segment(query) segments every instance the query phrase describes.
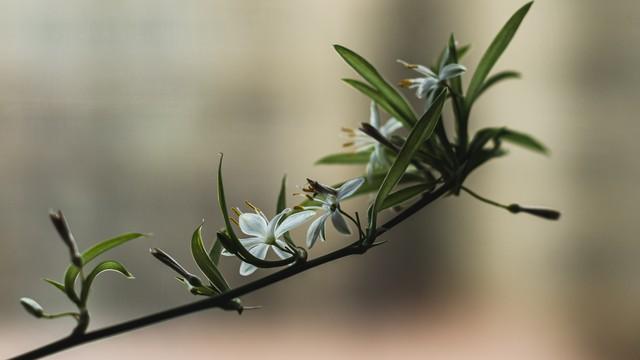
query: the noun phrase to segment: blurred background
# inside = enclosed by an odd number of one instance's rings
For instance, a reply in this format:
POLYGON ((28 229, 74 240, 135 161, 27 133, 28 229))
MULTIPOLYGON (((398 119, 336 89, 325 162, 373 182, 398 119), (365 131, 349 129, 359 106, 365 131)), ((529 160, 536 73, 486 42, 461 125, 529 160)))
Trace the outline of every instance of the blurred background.
MULTIPOLYGON (((147 254, 149 247, 162 247, 194 271, 188 248, 189 236, 204 217, 208 240, 222 222, 215 203, 216 153, 224 152, 228 196, 233 205, 248 199, 271 213, 282 173, 288 174, 291 193, 309 176, 330 183, 362 173, 359 167, 312 166, 318 157, 341 150, 340 126, 354 127, 368 119, 368 100, 339 80, 355 76, 330 47, 334 43, 344 44, 366 57, 392 82, 413 75, 394 62, 398 58, 430 65, 453 30, 460 42, 474 44, 464 63, 472 70, 494 35, 524 0, 440 1, 290 1, 66 1, 4 0, 0 18, 0 357, 5 358, 61 337, 73 327, 71 320, 39 321, 26 314, 17 301, 22 296, 33 297, 52 313, 70 309, 64 297, 39 279, 43 277, 61 278, 68 256, 47 217, 49 208, 63 209, 82 248, 126 231, 154 232, 155 237, 130 243, 113 252, 137 278, 130 282, 109 273, 93 286, 93 329, 193 301, 168 270, 147 254)), ((637 359, 640 354, 640 244, 637 240, 640 167, 636 161, 638 125, 640 3, 633 1, 537 1, 496 68, 522 70, 524 79, 504 83, 485 94, 473 111, 471 129, 504 125, 536 135, 553 150, 549 158, 514 148, 510 156, 485 166, 468 180, 468 187, 499 201, 552 206, 564 212, 559 223, 512 215, 464 196, 441 200, 384 237, 390 242, 361 257, 346 258, 244 297, 244 303, 265 308, 239 315, 220 311, 203 312, 64 352, 51 358, 65 359, 154 357, 170 359, 187 355, 243 359, 355 358, 508 359, 637 359)), ((330 232, 328 241, 312 249, 316 257, 345 244, 349 240, 330 232)), ((222 268, 235 286, 251 279, 237 276, 238 261, 226 258, 222 268)), ((367 199, 350 202, 349 209, 364 211, 367 199)))

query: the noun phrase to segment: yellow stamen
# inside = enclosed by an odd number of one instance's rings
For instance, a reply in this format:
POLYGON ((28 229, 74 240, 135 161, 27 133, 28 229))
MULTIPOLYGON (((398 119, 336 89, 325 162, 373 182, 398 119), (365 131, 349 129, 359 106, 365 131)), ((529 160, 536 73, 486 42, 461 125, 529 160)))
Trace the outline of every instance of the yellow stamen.
POLYGON ((352 141, 348 142, 347 142, 342 145, 344 147, 349 147, 354 145, 354 142, 352 141))
POLYGON ((342 126, 341 131, 351 134, 352 134, 356 131, 355 130, 351 128, 347 128, 343 127, 342 126))
POLYGON ((238 220, 234 219, 236 218, 230 217, 228 218, 239 227, 240 226, 238 220))
POLYGON ((257 207, 248 201, 245 201, 245 204, 250 208, 256 212, 261 212, 261 210, 257 207))
POLYGON ((232 207, 232 211, 239 217, 242 213, 237 207, 232 207))
POLYGON ((408 87, 413 84, 412 83, 411 80, 407 79, 402 79, 398 84, 399 86, 404 87, 408 87))

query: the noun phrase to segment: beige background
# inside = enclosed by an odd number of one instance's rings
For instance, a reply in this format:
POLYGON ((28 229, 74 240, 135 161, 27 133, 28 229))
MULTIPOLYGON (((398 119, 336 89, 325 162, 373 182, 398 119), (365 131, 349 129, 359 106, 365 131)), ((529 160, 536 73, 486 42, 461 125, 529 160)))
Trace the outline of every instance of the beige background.
MULTIPOLYGON (((218 151, 226 153, 227 188, 234 204, 249 199, 265 209, 273 208, 281 174, 288 173, 291 192, 309 176, 331 182, 358 174, 359 168, 312 166, 315 159, 340 149, 339 127, 356 125, 368 118, 368 101, 338 80, 353 74, 331 49, 333 43, 345 44, 368 58, 393 82, 409 74, 394 62, 398 58, 429 64, 453 30, 460 41, 474 45, 465 62, 472 70, 493 36, 522 2, 502 0, 462 1, 62 1, 4 0, 0 18, 0 357, 6 357, 63 336, 72 325, 68 320, 37 321, 25 314, 16 299, 30 295, 52 312, 69 308, 63 297, 39 279, 61 276, 67 256, 46 216, 49 208, 63 208, 82 247, 124 231, 154 232, 155 237, 127 245, 114 253, 138 278, 129 282, 109 274, 97 283, 91 297, 95 328, 191 301, 169 271, 146 254, 149 246, 163 247, 192 268, 187 247, 191 231, 205 217, 209 236, 221 223, 215 204, 215 169, 218 151)), ((239 316, 215 311, 194 315, 57 355, 61 359, 203 356, 214 358, 366 358, 505 359, 636 358, 640 318, 638 190, 638 106, 640 7, 635 1, 537 1, 496 69, 518 69, 525 79, 505 83, 484 96, 474 111, 471 128, 502 124, 537 135, 553 150, 549 159, 514 148, 510 156, 487 166, 468 179, 468 186, 499 201, 549 205, 563 210, 563 219, 556 223, 506 213, 464 197, 442 200, 387 236, 389 244, 362 257, 345 259, 246 297, 245 303, 265 305, 263 309, 239 316)), ((347 240, 335 235, 312 251, 313 257, 342 245, 347 240)), ((235 285, 241 283, 235 260, 226 259, 223 267, 235 285)), ((350 209, 366 209, 365 201, 355 201, 350 209)))

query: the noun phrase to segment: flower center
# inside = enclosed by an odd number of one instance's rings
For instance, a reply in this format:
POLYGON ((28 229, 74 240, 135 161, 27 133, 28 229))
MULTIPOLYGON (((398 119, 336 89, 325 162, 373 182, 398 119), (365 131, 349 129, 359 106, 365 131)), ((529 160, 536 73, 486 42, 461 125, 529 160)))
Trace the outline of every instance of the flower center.
POLYGON ((274 234, 271 234, 266 237, 265 238, 265 244, 270 245, 274 245, 276 241, 274 234))

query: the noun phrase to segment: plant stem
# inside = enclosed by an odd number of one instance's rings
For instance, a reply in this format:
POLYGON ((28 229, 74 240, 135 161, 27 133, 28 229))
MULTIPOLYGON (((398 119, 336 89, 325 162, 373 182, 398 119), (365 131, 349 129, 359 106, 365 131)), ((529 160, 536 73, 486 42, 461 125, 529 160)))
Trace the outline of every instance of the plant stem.
MULTIPOLYGON (((12 358, 9 360, 20 360, 37 359, 87 343, 123 333, 164 321, 204 310, 223 306, 231 300, 253 292, 313 268, 348 256, 364 254, 371 247, 363 246, 359 240, 347 246, 330 253, 311 260, 295 263, 291 266, 252 282, 230 290, 217 296, 177 307, 100 329, 78 334, 74 334, 12 358)), ((376 237, 380 236, 417 212, 449 191, 456 183, 452 181, 444 184, 434 192, 429 193, 377 229, 376 237)))
POLYGON ((490 199, 484 197, 478 194, 466 187, 461 185, 461 189, 466 192, 473 197, 485 203, 501 208, 508 210, 509 210, 509 206, 499 203, 490 199))
POLYGON ((231 299, 242 296, 315 267, 347 256, 365 253, 367 248, 355 243, 328 254, 309 261, 299 263, 245 285, 230 290, 215 297, 180 306, 136 319, 82 334, 72 335, 10 359, 17 360, 36 359, 46 356, 86 343, 133 330, 167 320, 203 310, 218 307, 227 303, 231 299))

